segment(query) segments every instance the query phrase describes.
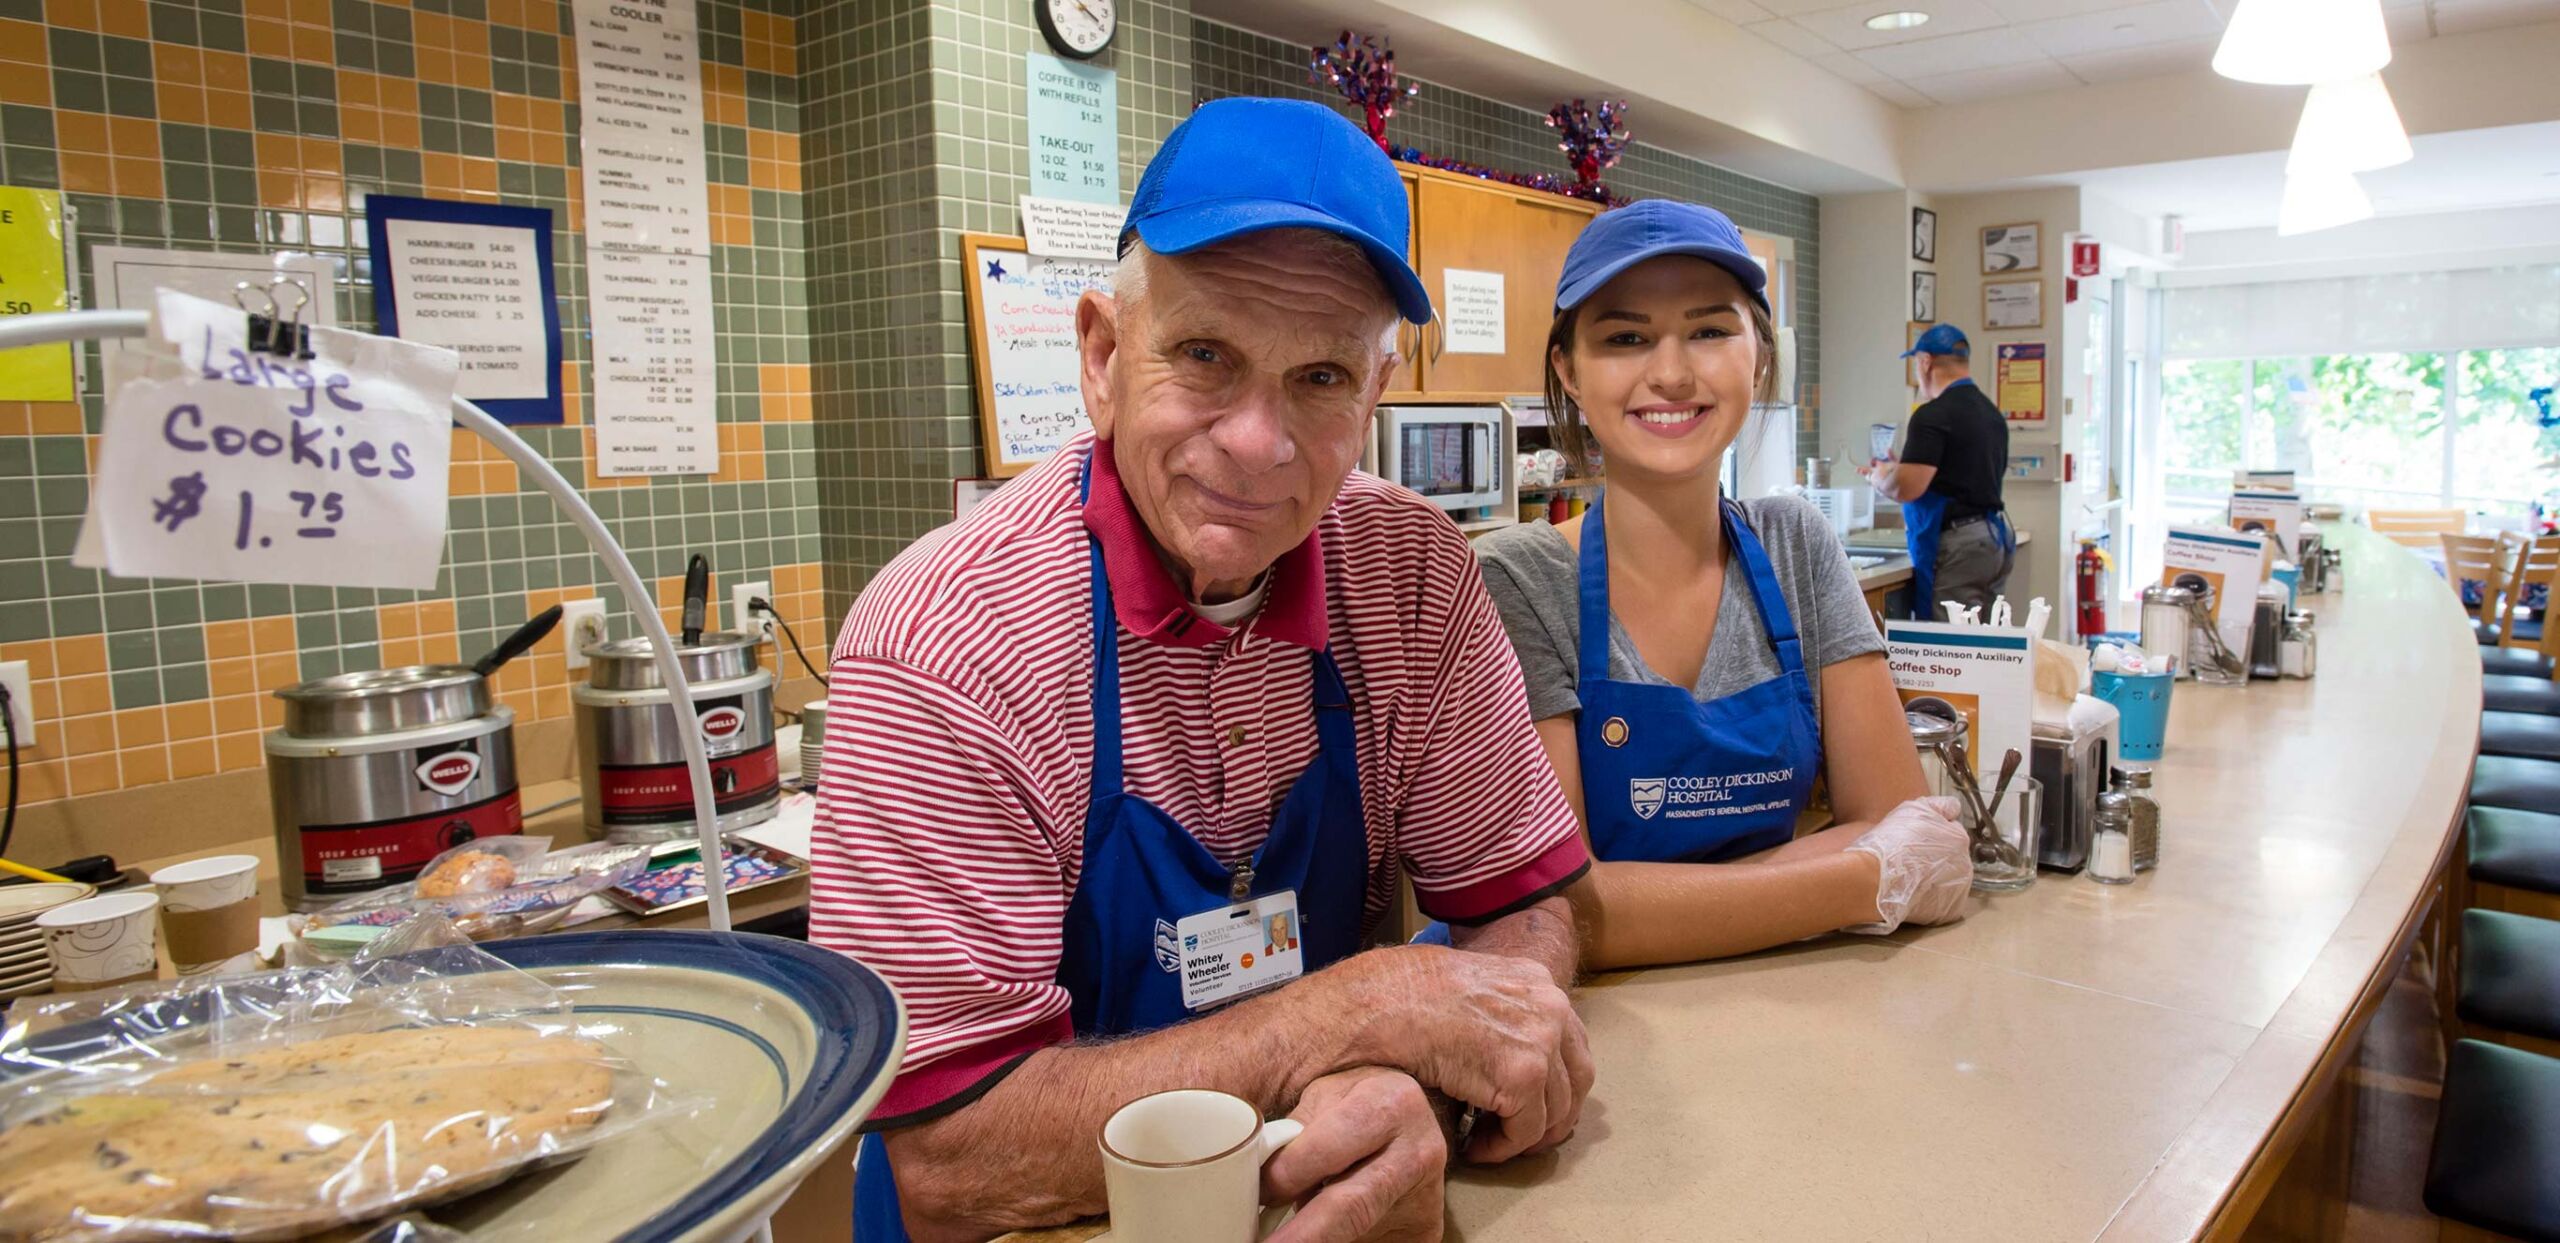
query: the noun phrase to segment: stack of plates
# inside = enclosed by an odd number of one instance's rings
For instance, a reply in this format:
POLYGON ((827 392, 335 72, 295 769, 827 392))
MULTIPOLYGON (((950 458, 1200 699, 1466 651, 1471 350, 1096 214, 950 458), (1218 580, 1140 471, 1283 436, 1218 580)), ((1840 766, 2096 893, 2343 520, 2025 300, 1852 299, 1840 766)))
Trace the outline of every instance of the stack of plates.
POLYGON ((53 968, 42 932, 33 921, 44 911, 94 895, 94 885, 51 882, 0 886, 0 1001, 47 990, 51 987, 53 968))

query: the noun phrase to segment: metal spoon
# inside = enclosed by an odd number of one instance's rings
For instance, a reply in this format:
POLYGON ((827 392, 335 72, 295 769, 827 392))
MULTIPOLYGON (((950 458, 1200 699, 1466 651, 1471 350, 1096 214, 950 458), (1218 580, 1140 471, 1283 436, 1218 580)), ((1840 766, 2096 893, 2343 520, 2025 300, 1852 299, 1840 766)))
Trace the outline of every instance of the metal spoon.
POLYGON ((2004 865, 2014 867, 2023 865, 2022 851, 1999 833, 1997 818, 2011 784, 2023 760, 2021 752, 2013 747, 2006 750, 1984 820, 1986 834, 1993 843, 2004 865))

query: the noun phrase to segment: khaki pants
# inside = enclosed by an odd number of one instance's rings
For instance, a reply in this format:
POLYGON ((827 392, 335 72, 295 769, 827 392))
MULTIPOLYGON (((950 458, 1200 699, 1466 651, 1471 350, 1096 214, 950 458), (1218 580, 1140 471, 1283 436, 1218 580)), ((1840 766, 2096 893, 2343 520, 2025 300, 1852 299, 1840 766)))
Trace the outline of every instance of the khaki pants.
POLYGON ((1934 582, 1935 598, 1941 605, 1951 601, 1966 607, 1982 607, 1987 615, 1989 603, 2003 592, 2013 563, 2013 549, 2002 547, 1991 521, 1976 521, 1941 533, 1934 582))

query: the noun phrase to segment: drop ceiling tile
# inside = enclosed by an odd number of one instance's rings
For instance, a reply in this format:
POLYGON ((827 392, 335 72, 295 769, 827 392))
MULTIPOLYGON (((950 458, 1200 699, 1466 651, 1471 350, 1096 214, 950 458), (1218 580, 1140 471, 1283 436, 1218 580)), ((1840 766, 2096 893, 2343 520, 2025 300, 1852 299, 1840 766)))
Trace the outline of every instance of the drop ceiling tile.
POLYGON ((2007 22, 1984 0, 1867 0, 1858 4, 1799 15, 1793 21, 1840 49, 1853 51, 1919 41, 2002 26, 2007 22), (1876 31, 1865 28, 1865 20, 1879 14, 1905 8, 1928 13, 1932 19, 1922 26, 1901 30, 1876 31))
POLYGON ((1907 79, 1905 84, 1940 103, 1953 103, 2071 88, 2081 85, 2080 81, 2059 63, 2049 60, 1907 79))
POLYGON ((1914 78, 2004 66, 2049 59, 2015 29, 2002 28, 1864 50, 1856 53, 1866 63, 1890 76, 1907 81, 1914 78))
POLYGON ((2097 83, 2153 77, 2208 68, 2219 40, 2218 36, 2212 38, 2183 40, 2108 51, 2061 57, 2061 63, 2084 82, 2097 83))
POLYGON ((1773 15, 1770 11, 1752 0, 1688 0, 1691 4, 1708 12, 1738 25, 1770 19, 1773 15))
POLYGON ((2149 3, 2108 11, 2023 24, 2016 28, 2041 50, 2056 58, 2204 37, 2219 37, 2224 22, 2206 0, 2158 0, 2149 3))
POLYGON ((1864 84, 1864 89, 1890 102, 1906 109, 1932 107, 1936 101, 1895 80, 1886 79, 1874 83, 1864 84))
POLYGON ((1843 0, 1752 0, 1775 16, 1790 17, 1841 7, 1843 0))
POLYGON ((1743 28, 1782 49, 1807 58, 1834 53, 1841 49, 1791 21, 1782 19, 1748 24, 1743 28))
POLYGON ((1813 63, 1833 75, 1855 84, 1864 85, 1890 80, 1882 73, 1851 55, 1844 53, 1836 53, 1813 58, 1813 63))
POLYGON ((2438 0, 2433 6, 2435 31, 2442 36, 2550 21, 2560 20, 2560 0, 2438 0))
POLYGON ((1989 0, 1990 5, 2009 23, 2022 23, 2119 9, 2141 4, 2146 0, 1989 0))

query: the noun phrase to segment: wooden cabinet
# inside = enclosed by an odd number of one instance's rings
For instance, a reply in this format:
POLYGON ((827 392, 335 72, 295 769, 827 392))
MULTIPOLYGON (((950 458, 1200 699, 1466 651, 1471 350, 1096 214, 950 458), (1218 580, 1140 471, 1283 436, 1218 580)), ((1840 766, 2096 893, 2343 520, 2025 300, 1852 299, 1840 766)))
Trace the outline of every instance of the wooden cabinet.
POLYGON ((1544 341, 1551 322, 1554 286, 1571 243, 1597 210, 1593 204, 1430 169, 1402 169, 1412 198, 1413 244, 1418 268, 1436 306, 1445 301, 1449 269, 1499 273, 1503 276, 1505 347, 1503 354, 1450 354, 1439 323, 1405 335, 1410 362, 1389 400, 1485 400, 1544 391, 1544 341))

